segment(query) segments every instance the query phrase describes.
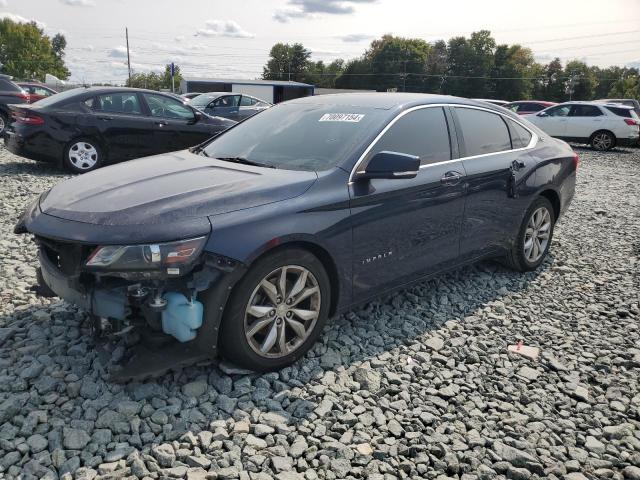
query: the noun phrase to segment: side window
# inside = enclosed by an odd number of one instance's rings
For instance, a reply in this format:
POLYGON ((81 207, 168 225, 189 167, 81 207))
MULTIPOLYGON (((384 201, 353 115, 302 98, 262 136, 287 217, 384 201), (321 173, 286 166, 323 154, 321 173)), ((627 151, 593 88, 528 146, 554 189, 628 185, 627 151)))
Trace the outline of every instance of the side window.
POLYGON ((33 92, 31 93, 36 93, 37 95, 50 96, 52 93, 49 91, 43 88, 37 87, 33 87, 33 92))
POLYGON ((508 128, 500 116, 486 111, 466 108, 456 107, 455 111, 459 120, 466 150, 466 156, 472 156, 504 151, 512 149, 508 128))
POLYGON ((240 106, 251 106, 255 105, 256 101, 256 100, 250 97, 246 96, 243 96, 241 97, 240 106))
POLYGON ((143 93, 145 99, 149 107, 152 116, 156 117, 189 120, 194 120, 194 114, 192 110, 176 99, 161 95, 143 93))
POLYGON ((514 149, 527 147, 531 141, 532 135, 528 130, 516 122, 511 120, 507 119, 511 132, 511 139, 512 145, 514 149))
POLYGON ((568 116, 571 106, 569 105, 561 105, 563 106, 558 106, 550 109, 545 112, 550 116, 557 117, 564 117, 568 116))
POLYGON ((396 121, 378 141, 369 153, 368 158, 382 151, 390 151, 419 156, 423 165, 451 159, 450 143, 447 122, 442 108, 433 107, 421 109, 408 113, 396 121))
POLYGON ((233 106, 233 97, 231 96, 222 96, 217 99, 213 102, 213 106, 215 107, 228 108, 233 106))
POLYGON ((83 102, 88 108, 93 109, 94 109, 94 104, 97 103, 95 99, 95 97, 92 97, 87 99, 83 102))
POLYGON ((529 108, 526 110, 532 112, 536 112, 540 111, 545 108, 543 105, 534 103, 532 103, 528 104, 529 108))
POLYGON ((590 105, 574 105, 571 111, 570 116, 575 117, 592 117, 604 115, 598 107, 590 105))
POLYGON ((138 97, 135 93, 125 92, 121 93, 111 93, 97 96, 93 104, 93 109, 98 111, 105 112, 131 114, 141 114, 141 110, 138 97))

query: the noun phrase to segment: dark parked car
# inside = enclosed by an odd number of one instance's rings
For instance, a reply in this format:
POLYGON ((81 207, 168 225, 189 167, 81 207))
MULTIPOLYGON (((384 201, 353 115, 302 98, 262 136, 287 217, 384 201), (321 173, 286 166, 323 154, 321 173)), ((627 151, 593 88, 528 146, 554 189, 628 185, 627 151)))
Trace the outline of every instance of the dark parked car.
POLYGON ((525 101, 516 101, 505 104, 503 107, 511 110, 521 115, 529 115, 534 114, 549 107, 558 104, 554 102, 542 101, 527 100, 525 101))
POLYGON ((190 92, 181 95, 182 97, 188 100, 190 100, 202 94, 200 93, 202 92, 190 92))
POLYGON ((117 325, 135 321, 149 336, 154 329, 177 338, 177 351, 161 350, 167 367, 192 356, 210 356, 219 348, 228 359, 251 369, 264 371, 287 366, 311 347, 328 318, 395 288, 483 258, 501 258, 516 271, 535 270, 549 251, 556 221, 568 207, 574 194, 578 157, 566 143, 552 138, 515 114, 487 104, 454 97, 418 94, 365 93, 308 97, 282 103, 231 128, 202 147, 169 155, 127 162, 60 183, 34 201, 19 219, 15 232, 34 234, 39 250, 43 288, 117 325))
POLYGON ((6 130, 5 145, 11 152, 27 158, 57 163, 74 172, 84 173, 110 163, 183 149, 203 142, 237 122, 219 117, 212 117, 197 110, 172 95, 149 90, 111 87, 80 88, 63 92, 35 103, 11 106, 13 121, 6 130))
POLYGON ((9 122, 10 114, 8 104, 14 104, 27 103, 29 100, 29 95, 21 88, 11 80, 12 77, 5 75, 0 75, 0 136, 2 136, 9 122))
POLYGON ((44 98, 46 98, 58 93, 58 92, 45 85, 40 84, 35 82, 20 82, 16 84, 21 87, 28 94, 29 98, 29 103, 33 103, 44 98))
POLYGON ((211 115, 217 115, 237 121, 243 120, 272 106, 272 104, 249 95, 239 94, 233 94, 222 92, 210 92, 201 94, 190 100, 189 104, 211 115))

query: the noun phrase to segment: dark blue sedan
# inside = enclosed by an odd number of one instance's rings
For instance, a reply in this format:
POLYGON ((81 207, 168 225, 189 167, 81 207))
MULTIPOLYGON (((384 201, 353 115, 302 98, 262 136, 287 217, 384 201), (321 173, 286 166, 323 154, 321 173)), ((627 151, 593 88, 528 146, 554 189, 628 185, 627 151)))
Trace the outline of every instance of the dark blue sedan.
MULTIPOLYGON (((301 98, 277 105, 225 131, 204 146, 111 166, 64 182, 41 195, 22 215, 15 232, 33 234, 38 242, 43 293, 60 296, 87 309, 102 329, 133 325, 147 338, 160 336, 168 340, 152 369, 222 352, 225 357, 245 367, 261 371, 277 369, 293 362, 312 346, 328 318, 390 290, 481 259, 497 257, 519 272, 538 269, 550 249, 555 224, 573 198, 579 158, 566 143, 553 139, 517 115, 496 106, 454 97, 417 94, 362 93, 301 98)), ((145 366, 133 365, 130 372, 145 372, 145 366)))

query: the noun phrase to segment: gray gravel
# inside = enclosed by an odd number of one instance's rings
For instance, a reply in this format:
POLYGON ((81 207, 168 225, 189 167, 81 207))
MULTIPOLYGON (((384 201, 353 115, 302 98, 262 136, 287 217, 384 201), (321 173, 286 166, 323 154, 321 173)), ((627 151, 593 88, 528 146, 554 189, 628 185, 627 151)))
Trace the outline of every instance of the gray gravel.
POLYGON ((28 289, 35 281, 35 247, 28 237, 10 233, 17 215, 35 195, 65 177, 50 167, 21 160, 0 149, 0 478, 95 478, 282 479, 493 479, 640 479, 640 328, 638 259, 640 255, 640 150, 597 153, 582 149, 577 198, 558 228, 550 257, 539 271, 521 276, 489 262, 404 290, 337 319, 325 331, 321 342, 299 363, 278 373, 242 375, 227 366, 202 365, 143 384, 115 385, 105 381, 109 357, 123 355, 119 349, 97 351, 90 340, 84 314, 61 301, 39 299, 28 289), (506 353, 506 346, 519 340, 542 349, 537 361, 506 353))

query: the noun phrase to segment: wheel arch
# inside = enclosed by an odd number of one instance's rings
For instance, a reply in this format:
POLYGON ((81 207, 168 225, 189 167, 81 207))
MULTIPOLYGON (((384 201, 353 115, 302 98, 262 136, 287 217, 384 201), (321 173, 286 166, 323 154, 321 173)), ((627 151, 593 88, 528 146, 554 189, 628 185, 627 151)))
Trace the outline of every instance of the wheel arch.
POLYGON ((553 207, 554 211, 554 218, 556 222, 560 215, 561 211, 561 201, 560 196, 558 192, 551 188, 547 188, 539 192, 539 196, 543 197, 550 201, 553 207))

